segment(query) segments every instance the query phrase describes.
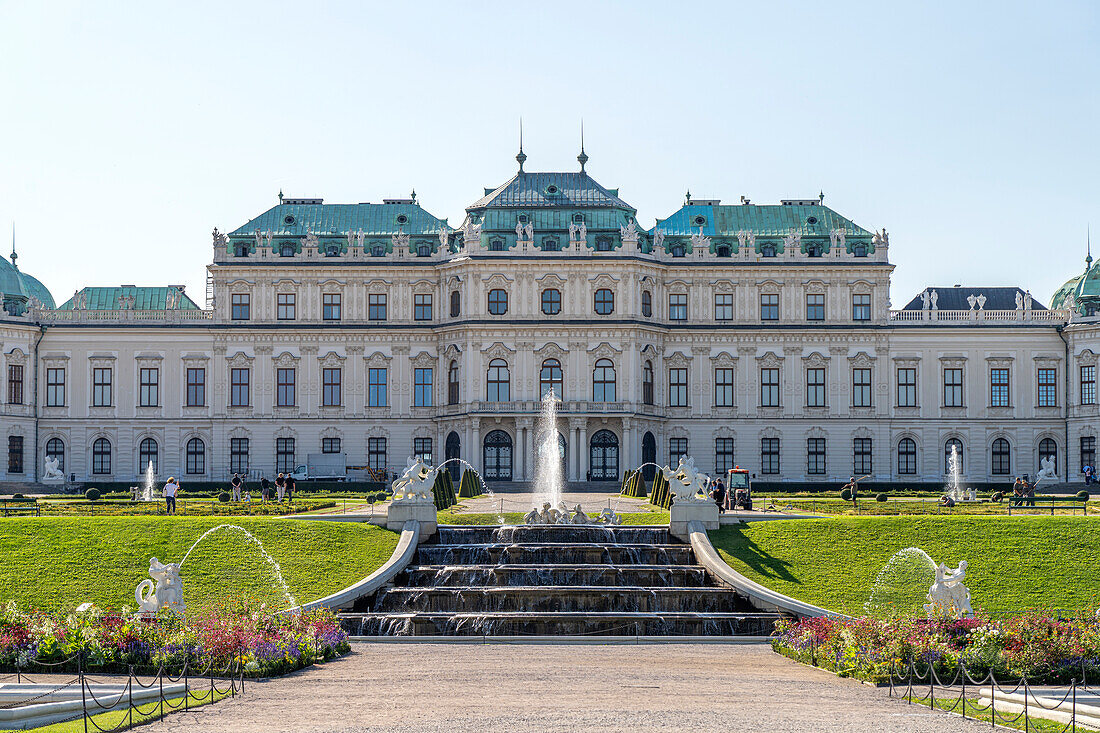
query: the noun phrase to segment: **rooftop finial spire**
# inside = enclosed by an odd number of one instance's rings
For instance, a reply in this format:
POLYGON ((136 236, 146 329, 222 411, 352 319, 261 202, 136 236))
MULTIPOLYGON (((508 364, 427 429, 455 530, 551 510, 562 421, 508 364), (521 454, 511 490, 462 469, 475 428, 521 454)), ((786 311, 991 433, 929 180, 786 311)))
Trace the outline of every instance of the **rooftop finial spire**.
MULTIPOLYGON (((1087 228, 1087 246, 1086 267, 1087 269, 1091 267, 1092 260, 1091 253, 1091 246, 1090 225, 1087 228)), ((13 255, 14 253, 14 223, 13 225, 13 255)))
POLYGON ((284 197, 284 195, 282 189, 280 188, 279 192, 278 197, 280 204, 282 204, 284 197))
POLYGON ((13 266, 16 266, 16 261, 18 256, 16 250, 16 246, 15 223, 13 219, 12 226, 12 246, 11 261, 13 266))
POLYGON ((523 135, 522 116, 519 121, 519 151, 516 157, 516 159, 519 165, 519 172, 523 172, 523 167, 527 157, 523 151, 523 135))
POLYGON ((584 147, 584 134, 583 117, 581 123, 581 146, 580 153, 577 158, 580 164, 581 172, 585 173, 585 166, 589 158, 585 152, 584 147))

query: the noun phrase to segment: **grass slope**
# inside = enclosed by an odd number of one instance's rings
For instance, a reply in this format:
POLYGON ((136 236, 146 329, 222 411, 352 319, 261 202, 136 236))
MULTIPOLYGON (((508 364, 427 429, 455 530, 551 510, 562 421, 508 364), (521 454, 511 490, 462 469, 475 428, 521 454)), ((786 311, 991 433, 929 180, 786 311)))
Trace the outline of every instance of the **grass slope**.
POLYGON ((730 567, 774 590, 823 607, 852 614, 862 613, 878 572, 895 552, 908 547, 919 547, 937 561, 953 566, 963 559, 969 562, 967 581, 974 607, 998 616, 1029 609, 1080 609, 1094 607, 1100 599, 1100 582, 1094 565, 1100 546, 1095 520, 1084 517, 920 517, 844 517, 816 520, 763 521, 723 527, 709 536, 730 567))
MULTIPOLYGON (((8 518, 0 521, 0 602, 14 600, 23 608, 47 609, 70 608, 89 600, 103 607, 135 606, 134 589, 147 575, 149 558, 155 556, 164 562, 179 562, 187 550, 205 531, 227 521, 216 517, 130 517, 77 517, 8 518)), ((284 579, 299 602, 313 600, 357 582, 384 563, 397 545, 398 534, 371 525, 267 518, 234 517, 227 520, 253 533, 281 568, 284 579)), ((219 530, 200 543, 182 569, 186 602, 191 608, 222 600, 246 598, 273 603, 278 608, 286 605, 282 592, 275 592, 274 574, 255 546, 240 532, 219 530)))

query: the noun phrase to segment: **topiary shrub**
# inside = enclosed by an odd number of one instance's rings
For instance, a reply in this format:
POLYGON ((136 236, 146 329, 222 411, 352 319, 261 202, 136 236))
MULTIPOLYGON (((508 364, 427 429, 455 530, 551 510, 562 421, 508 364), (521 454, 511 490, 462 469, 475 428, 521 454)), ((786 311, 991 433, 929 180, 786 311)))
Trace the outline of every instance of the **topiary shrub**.
POLYGON ((13 500, 14 499, 23 499, 26 497, 21 493, 16 493, 12 495, 13 500))
POLYGON ((226 491, 223 491, 218 494, 217 498, 218 498, 219 502, 224 503, 228 503, 231 499, 230 493, 226 491))
POLYGON ((1004 496, 1003 492, 994 492, 991 497, 991 501, 999 503, 1003 500, 1004 496))
POLYGON ((1082 490, 1076 493, 1076 498, 1081 501, 1088 501, 1090 497, 1089 491, 1082 490))
POLYGON ((877 494, 875 498, 877 502, 884 502, 888 501, 888 495, 884 492, 877 494))
POLYGON ((840 494, 840 498, 845 501, 852 501, 852 492, 850 488, 844 488, 840 494))
POLYGON ((93 487, 86 490, 85 495, 86 500, 91 501, 96 501, 100 499, 102 494, 99 489, 93 487))

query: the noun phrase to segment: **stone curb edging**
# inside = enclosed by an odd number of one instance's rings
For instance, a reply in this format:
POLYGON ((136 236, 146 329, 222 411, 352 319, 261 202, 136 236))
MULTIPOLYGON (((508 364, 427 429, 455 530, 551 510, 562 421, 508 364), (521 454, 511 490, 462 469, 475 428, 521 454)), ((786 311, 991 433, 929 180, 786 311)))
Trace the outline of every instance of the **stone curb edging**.
POLYGON ((691 545, 697 559, 706 569, 720 580, 747 596, 754 606, 767 608, 799 616, 820 617, 851 618, 845 615, 802 602, 771 590, 749 579, 736 571, 724 562, 710 541, 702 522, 694 521, 689 523, 688 530, 691 545))

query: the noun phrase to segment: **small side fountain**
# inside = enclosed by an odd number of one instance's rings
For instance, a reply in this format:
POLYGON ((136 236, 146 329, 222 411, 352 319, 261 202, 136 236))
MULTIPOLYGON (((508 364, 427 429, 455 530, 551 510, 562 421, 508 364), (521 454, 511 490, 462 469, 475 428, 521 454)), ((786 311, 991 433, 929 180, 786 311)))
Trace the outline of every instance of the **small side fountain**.
POLYGON ((160 498, 156 496, 155 481, 155 472, 152 461, 150 459, 145 472, 145 478, 141 496, 143 501, 149 502, 156 501, 160 498))
POLYGON ((437 531, 437 512, 432 492, 432 488, 439 469, 428 465, 417 455, 408 459, 406 468, 401 476, 392 482, 391 487, 394 498, 387 511, 386 529, 401 531, 409 520, 419 522, 419 538, 422 542, 437 531))
POLYGON ((185 610, 182 581, 180 575, 180 564, 172 563, 164 564, 155 557, 150 559, 149 574, 152 579, 143 580, 135 589, 135 598, 139 611, 155 614, 164 608, 183 616, 185 610))
POLYGON ((917 614, 922 610, 930 616, 947 616, 958 618, 973 616, 969 591, 962 583, 967 565, 966 561, 961 561, 957 569, 952 570, 943 563, 936 563, 922 548, 910 547, 899 551, 890 558, 877 575, 868 600, 864 605, 864 610, 874 615, 917 614))
POLYGON ((951 444, 951 453, 948 459, 948 465, 951 476, 951 483, 946 493, 949 498, 956 503, 963 502, 972 502, 977 501, 977 490, 972 488, 966 490, 960 485, 961 462, 958 454, 956 445, 951 444))
POLYGON ((962 582, 966 576, 967 561, 962 560, 956 570, 951 570, 943 563, 939 563, 936 568, 935 581, 928 592, 927 599, 929 603, 925 604, 924 608, 930 618, 937 616, 947 616, 953 618, 970 618, 975 615, 970 601, 970 592, 962 582))

